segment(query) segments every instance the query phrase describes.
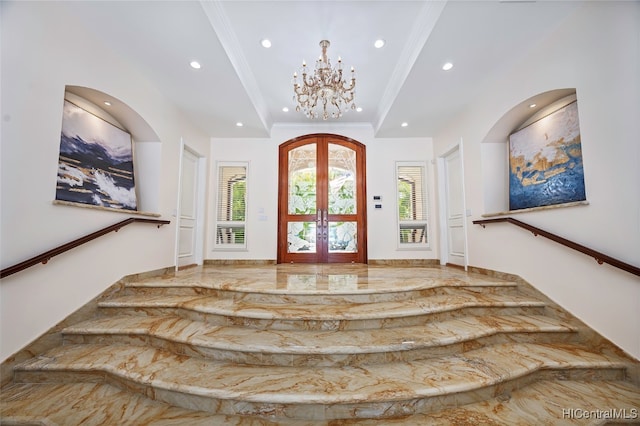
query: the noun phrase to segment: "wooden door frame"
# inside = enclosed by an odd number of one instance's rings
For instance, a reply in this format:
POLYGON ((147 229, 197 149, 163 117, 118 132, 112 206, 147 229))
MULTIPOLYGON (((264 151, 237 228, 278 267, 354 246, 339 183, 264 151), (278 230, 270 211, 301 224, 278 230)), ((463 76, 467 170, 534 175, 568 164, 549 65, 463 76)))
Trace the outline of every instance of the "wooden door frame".
MULTIPOLYGON (((356 140, 340 135, 324 133, 317 133, 300 136, 289 140, 279 145, 278 169, 278 234, 277 263, 290 262, 284 258, 292 256, 287 252, 286 231, 286 225, 282 215, 287 215, 288 207, 287 203, 288 187, 288 178, 281 179, 281 176, 288 176, 288 156, 282 154, 293 148, 311 143, 318 143, 321 139, 325 139, 327 144, 334 143, 353 149, 356 153, 356 169, 358 173, 357 190, 358 234, 358 251, 351 256, 343 253, 328 253, 326 262, 339 261, 358 263, 368 263, 367 246, 367 224, 366 171, 366 146, 356 140)), ((325 170, 318 170, 318 180, 327 178, 325 170)), ((299 260, 300 264, 306 260, 299 260)), ((318 157, 315 161, 321 161, 318 157)), ((308 220, 314 220, 311 216, 308 220)))

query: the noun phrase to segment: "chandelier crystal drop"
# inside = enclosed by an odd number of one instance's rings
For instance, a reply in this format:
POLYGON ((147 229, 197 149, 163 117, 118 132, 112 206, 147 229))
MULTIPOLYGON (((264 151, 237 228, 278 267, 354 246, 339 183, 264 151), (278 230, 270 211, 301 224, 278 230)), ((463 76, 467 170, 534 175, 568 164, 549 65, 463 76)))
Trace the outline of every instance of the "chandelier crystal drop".
POLYGON ((330 44, 329 40, 322 40, 319 45, 322 49, 322 54, 316 62, 315 70, 310 74, 304 61, 302 65, 300 83, 298 79, 298 72, 294 73, 293 80, 294 95, 293 99, 296 104, 296 111, 301 111, 308 117, 312 119, 321 117, 326 121, 329 117, 338 118, 349 109, 355 110, 356 106, 354 102, 356 81, 354 68, 351 66, 351 77, 349 82, 343 78, 342 61, 339 57, 337 66, 333 69, 326 52, 330 44))

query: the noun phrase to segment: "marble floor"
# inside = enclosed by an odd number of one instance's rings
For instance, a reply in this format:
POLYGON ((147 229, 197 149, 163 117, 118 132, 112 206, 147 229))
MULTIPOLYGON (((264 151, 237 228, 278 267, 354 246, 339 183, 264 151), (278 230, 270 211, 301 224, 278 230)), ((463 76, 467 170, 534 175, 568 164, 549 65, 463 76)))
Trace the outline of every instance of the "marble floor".
POLYGON ((424 425, 589 425, 640 422, 639 364, 515 276, 473 274, 449 267, 339 265, 240 265, 195 267, 176 273, 142 274, 124 279, 97 301, 96 308, 81 321, 67 324, 61 332, 61 343, 13 365, 13 380, 4 386, 0 398, 0 424, 87 425, 212 425, 338 425, 343 424, 424 425))

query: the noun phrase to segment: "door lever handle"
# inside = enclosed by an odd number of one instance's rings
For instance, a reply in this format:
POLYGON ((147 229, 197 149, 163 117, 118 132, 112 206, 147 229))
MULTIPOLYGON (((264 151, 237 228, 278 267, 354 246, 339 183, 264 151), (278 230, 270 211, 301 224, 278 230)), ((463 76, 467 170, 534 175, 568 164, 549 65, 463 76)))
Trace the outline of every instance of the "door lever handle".
POLYGON ((318 224, 320 224, 322 220, 322 211, 319 209, 317 212, 317 220, 316 220, 318 224))
POLYGON ((325 227, 328 225, 328 212, 325 208, 325 210, 323 210, 323 223, 325 227))

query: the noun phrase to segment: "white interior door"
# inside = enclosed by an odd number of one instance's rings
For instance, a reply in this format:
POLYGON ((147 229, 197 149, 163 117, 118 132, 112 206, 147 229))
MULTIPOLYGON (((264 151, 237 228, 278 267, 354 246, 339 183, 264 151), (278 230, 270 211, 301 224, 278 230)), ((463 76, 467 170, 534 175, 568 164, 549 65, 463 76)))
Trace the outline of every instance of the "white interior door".
POLYGON ((463 177, 463 170, 460 149, 456 148, 445 156, 442 161, 444 178, 444 215, 446 223, 446 237, 444 250, 446 250, 446 263, 462 266, 466 268, 466 251, 465 216, 463 177))
POLYGON ((200 263, 199 236, 201 233, 199 229, 199 175, 199 157, 195 154, 185 147, 182 154, 180 184, 180 194, 178 212, 177 262, 177 267, 181 267, 200 263))

